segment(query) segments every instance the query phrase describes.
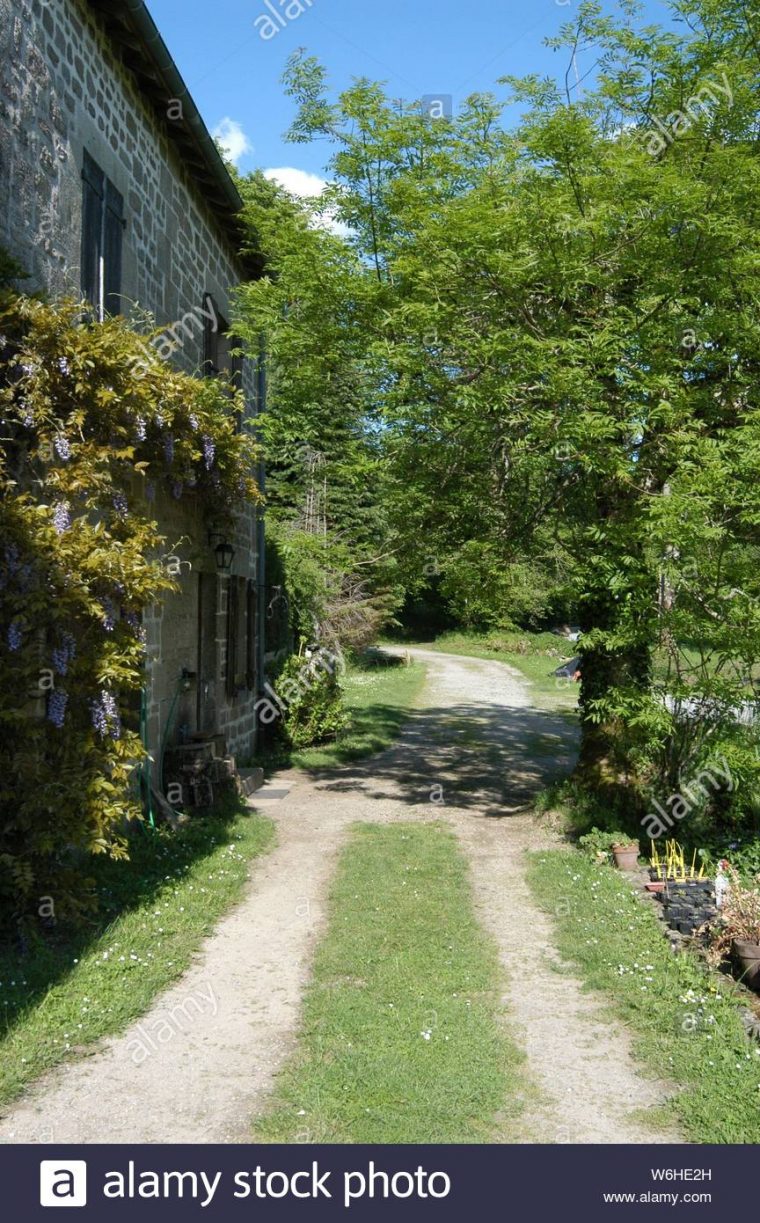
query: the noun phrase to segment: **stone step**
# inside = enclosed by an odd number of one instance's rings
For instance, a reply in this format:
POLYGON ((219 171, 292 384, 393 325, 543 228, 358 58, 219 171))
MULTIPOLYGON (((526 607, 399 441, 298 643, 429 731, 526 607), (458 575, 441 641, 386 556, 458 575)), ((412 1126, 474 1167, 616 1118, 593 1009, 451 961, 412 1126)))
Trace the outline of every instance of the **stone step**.
POLYGON ((264 770, 260 767, 253 767, 251 768, 239 768, 237 771, 240 785, 241 793, 247 797, 254 793, 262 787, 264 783, 264 770))

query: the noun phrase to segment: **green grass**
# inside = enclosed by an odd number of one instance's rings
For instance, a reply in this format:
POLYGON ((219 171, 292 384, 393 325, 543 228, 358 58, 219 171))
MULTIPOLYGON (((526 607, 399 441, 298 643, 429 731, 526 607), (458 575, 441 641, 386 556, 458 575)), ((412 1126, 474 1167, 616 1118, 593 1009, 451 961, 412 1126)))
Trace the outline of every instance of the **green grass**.
POLYGON ((264 759, 265 767, 288 765, 309 770, 318 770, 365 758, 386 750, 398 736, 424 685, 425 669, 421 664, 404 665, 402 661, 398 665, 380 662, 374 665, 350 663, 342 680, 349 719, 348 727, 332 743, 288 752, 280 749, 264 759))
POLYGON ((474 920, 466 865, 451 832, 441 826, 404 824, 384 827, 357 825, 342 858, 331 896, 329 930, 317 954, 313 982, 307 993, 299 1048, 280 1077, 271 1113, 256 1127, 256 1140, 274 1142, 380 1143, 384 1144, 488 1142, 505 1117, 496 1118, 502 1108, 515 1112, 522 1079, 521 1057, 499 1029, 500 970, 495 950, 474 920))
POLYGON ((444 633, 433 642, 425 644, 425 648, 447 653, 503 662, 517 669, 530 683, 537 707, 574 709, 577 705, 579 686, 571 680, 558 679, 551 674, 565 661, 573 657, 575 645, 551 633, 539 633, 495 631, 480 634, 458 630, 444 633))
POLYGON ((648 1071, 679 1086, 680 1090, 666 1108, 666 1114, 675 1117, 685 1137, 694 1143, 749 1144, 760 1142, 760 1049, 745 1036, 731 979, 709 973, 694 954, 674 955, 650 906, 637 897, 630 884, 613 867, 597 865, 577 851, 553 851, 531 855, 529 878, 535 895, 544 908, 554 916, 558 949, 579 971, 588 988, 602 991, 635 1036, 634 1052, 648 1071))
POLYGON ((102 902, 102 917, 87 928, 64 932, 45 940, 37 936, 27 948, 0 946, 0 1104, 7 1104, 30 1081, 56 1065, 87 1051, 99 1038, 120 1032, 147 1010, 153 998, 185 972, 196 949, 218 919, 243 892, 251 861, 273 843, 272 822, 247 810, 229 818, 199 818, 178 833, 140 831, 129 863, 96 860, 93 868, 102 902))

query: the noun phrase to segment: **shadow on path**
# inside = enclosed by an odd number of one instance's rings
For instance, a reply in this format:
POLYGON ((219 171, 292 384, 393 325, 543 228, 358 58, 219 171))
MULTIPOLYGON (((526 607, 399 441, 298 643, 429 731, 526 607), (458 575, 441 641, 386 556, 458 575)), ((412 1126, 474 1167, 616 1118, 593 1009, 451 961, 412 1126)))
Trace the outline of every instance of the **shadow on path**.
POLYGON ((357 791, 367 798, 390 799, 414 805, 436 802, 474 811, 481 817, 505 818, 524 810, 538 791, 566 776, 574 762, 579 731, 566 712, 540 710, 529 706, 516 707, 468 702, 445 706, 435 705, 412 713, 398 744, 381 755, 334 770, 320 772, 314 776, 316 790, 345 794, 357 791))

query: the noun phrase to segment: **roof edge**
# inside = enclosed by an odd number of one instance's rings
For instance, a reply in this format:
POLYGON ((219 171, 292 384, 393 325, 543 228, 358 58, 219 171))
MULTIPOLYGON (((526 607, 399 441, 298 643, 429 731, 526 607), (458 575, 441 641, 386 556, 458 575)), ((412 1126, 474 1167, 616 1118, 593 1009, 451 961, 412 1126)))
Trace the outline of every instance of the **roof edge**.
POLYGON ((108 37, 120 47, 125 67, 136 77, 138 85, 148 104, 167 117, 169 101, 181 103, 181 119, 167 121, 167 134, 198 179, 209 187, 209 203, 235 248, 236 257, 246 271, 254 275, 261 274, 255 256, 243 254, 240 248, 244 238, 241 214, 244 206, 240 193, 146 5, 143 0, 122 0, 117 6, 106 0, 87 0, 89 7, 95 11, 104 25, 108 37))
POLYGON ((223 189, 232 210, 238 212, 243 208, 243 202, 214 141, 146 5, 143 0, 121 0, 121 7, 133 20, 141 37, 165 79, 170 91, 169 98, 181 101, 184 121, 190 128, 220 185, 223 189))

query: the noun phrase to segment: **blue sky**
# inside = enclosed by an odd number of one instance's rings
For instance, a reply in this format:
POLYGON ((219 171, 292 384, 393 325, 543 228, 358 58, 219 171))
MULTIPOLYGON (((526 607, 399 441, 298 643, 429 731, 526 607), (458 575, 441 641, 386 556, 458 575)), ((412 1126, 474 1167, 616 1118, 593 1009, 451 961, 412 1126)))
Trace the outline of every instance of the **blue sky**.
MULTIPOLYGON (((225 130, 240 168, 290 169, 322 176, 328 151, 325 145, 291 145, 282 138, 292 116, 292 103, 282 95, 281 76, 288 55, 301 45, 325 63, 335 90, 346 86, 354 75, 387 81, 391 95, 414 100, 424 95, 451 95, 454 107, 471 91, 492 89, 497 78, 506 74, 565 72, 559 56, 541 44, 572 16, 578 0, 309 0, 271 0, 267 1, 286 25, 276 27, 266 0, 148 0, 149 8, 210 130, 219 130, 219 124, 228 121, 225 130), (285 12, 297 13, 299 6, 306 11, 288 20, 285 12)), ((647 17, 665 17, 664 0, 644 0, 647 17)), ((615 0, 606 0, 607 8, 615 10, 615 0)), ((592 64, 579 64, 581 73, 592 64)))

